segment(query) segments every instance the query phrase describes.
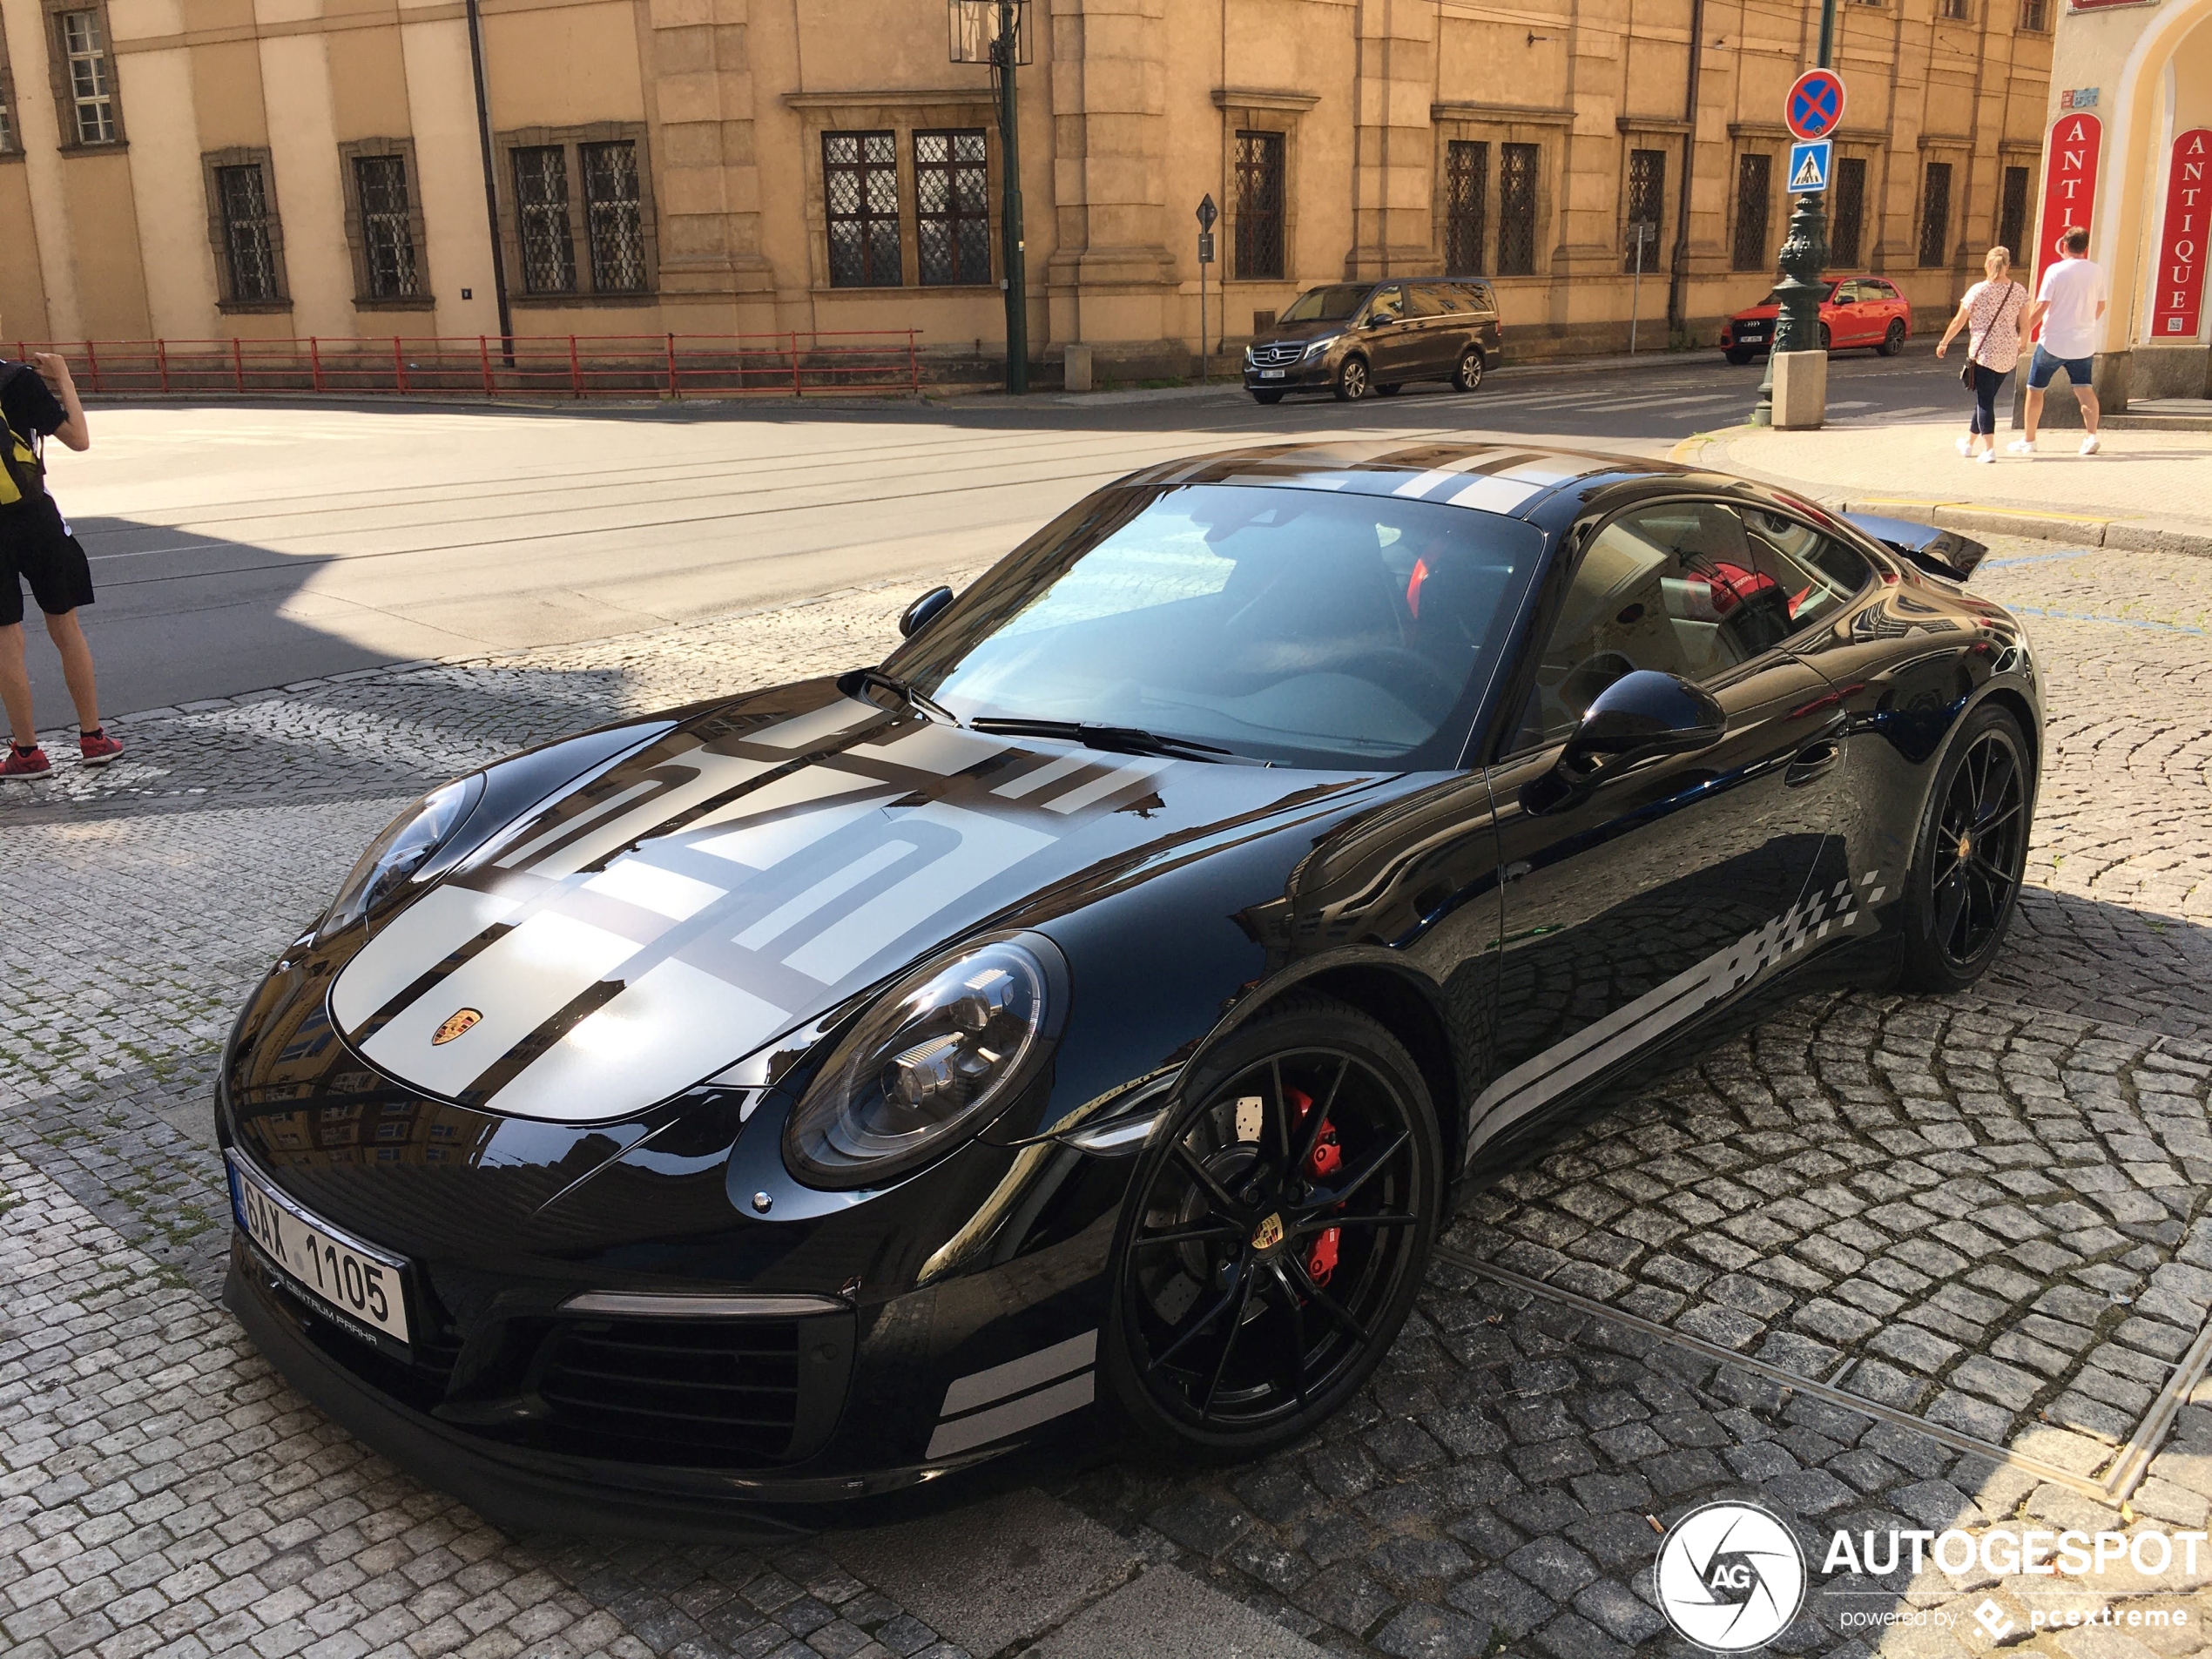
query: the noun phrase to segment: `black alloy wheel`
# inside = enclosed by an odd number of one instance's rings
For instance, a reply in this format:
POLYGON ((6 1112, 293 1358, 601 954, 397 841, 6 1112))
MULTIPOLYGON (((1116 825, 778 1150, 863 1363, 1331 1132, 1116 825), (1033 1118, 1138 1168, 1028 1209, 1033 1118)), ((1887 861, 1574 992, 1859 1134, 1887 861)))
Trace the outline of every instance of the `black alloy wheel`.
POLYGON ((1433 1240, 1440 1200, 1440 1145, 1426 1088, 1406 1049, 1376 1021, 1332 999, 1300 997, 1230 1038, 1170 1126, 1146 1150, 1131 1185, 1114 1253, 1107 1370, 1114 1397, 1145 1439, 1188 1457, 1244 1458, 1294 1440, 1344 1403, 1378 1365, 1411 1307, 1433 1240))
POLYGON ((1887 357, 1895 357, 1902 353, 1907 334, 1905 325, 1901 319, 1892 319, 1887 327, 1883 342, 1878 349, 1880 355, 1887 357))
POLYGON ((1986 704, 1965 725, 1937 776, 1912 873, 1904 979, 1911 988, 1952 992, 1975 982, 1995 956, 2016 904, 2028 846, 2033 778, 2020 727, 2009 711, 1986 704))
POLYGON ((1334 387, 1334 395, 1338 401, 1354 401, 1363 399, 1367 394, 1370 385, 1369 368, 1365 358, 1356 355, 1346 356, 1339 369, 1334 387))
POLYGON ((1279 404, 1283 400, 1285 395, 1283 391, 1278 389, 1257 389, 1251 392, 1255 401, 1262 405, 1270 406, 1279 404))
POLYGON ((1484 356, 1480 347, 1470 346, 1461 354, 1453 378, 1453 387, 1461 393, 1470 393, 1479 388, 1483 380, 1486 367, 1484 356))

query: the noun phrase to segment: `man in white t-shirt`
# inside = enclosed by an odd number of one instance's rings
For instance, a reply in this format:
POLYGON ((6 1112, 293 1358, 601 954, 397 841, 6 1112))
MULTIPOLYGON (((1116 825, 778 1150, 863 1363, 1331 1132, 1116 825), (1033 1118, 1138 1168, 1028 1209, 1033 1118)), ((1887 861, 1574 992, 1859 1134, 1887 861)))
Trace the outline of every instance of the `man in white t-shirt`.
POLYGON ((2031 333, 2040 327, 2026 385, 2024 437, 2008 446, 2013 454, 2033 455, 2046 391, 2058 371, 2064 368, 2080 409, 2087 432, 2079 452, 2087 456, 2099 450, 2100 408, 2091 381, 2099 323, 2107 307, 2106 280, 2101 267, 2087 259, 2089 234, 2086 228, 2068 228, 2060 238, 2061 259, 2046 271, 2027 321, 2031 333))

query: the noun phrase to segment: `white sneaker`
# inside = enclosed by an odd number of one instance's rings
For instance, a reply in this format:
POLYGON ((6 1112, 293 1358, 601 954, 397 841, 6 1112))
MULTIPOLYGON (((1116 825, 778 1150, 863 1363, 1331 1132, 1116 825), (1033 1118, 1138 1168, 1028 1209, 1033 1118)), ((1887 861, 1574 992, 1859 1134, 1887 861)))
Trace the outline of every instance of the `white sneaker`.
POLYGON ((2085 437, 2080 444, 2079 453, 2085 456, 2094 455, 2099 452, 2101 446, 2099 437, 2093 434, 2085 437))
POLYGON ((1980 452, 1973 458, 1979 464, 1993 464, 1995 460, 1995 452, 1993 448, 1980 452))
POLYGON ((1954 447, 1959 454, 1965 457, 1972 454, 1973 438, 1962 435, 1955 439, 1954 447))
POLYGON ((2034 444, 2027 439, 2013 440, 2007 446, 2008 453, 2020 456, 2033 456, 2036 452, 2034 444))

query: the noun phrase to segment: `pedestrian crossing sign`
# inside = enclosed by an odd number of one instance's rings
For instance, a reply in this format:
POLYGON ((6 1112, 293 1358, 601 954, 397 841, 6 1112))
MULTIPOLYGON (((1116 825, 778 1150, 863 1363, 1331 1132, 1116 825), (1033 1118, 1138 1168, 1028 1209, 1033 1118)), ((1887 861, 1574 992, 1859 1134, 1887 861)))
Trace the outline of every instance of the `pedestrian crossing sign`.
POLYGON ((1787 192, 1793 194, 1821 192, 1828 189, 1831 168, 1832 140, 1823 139, 1792 143, 1787 192))

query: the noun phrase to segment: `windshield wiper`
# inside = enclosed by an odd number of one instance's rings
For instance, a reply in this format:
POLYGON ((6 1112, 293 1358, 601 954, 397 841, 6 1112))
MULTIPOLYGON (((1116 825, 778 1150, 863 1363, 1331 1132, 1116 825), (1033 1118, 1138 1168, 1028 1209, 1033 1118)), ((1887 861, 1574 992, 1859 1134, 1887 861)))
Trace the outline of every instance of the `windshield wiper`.
POLYGON ((978 718, 970 724, 974 731, 992 734, 1062 739, 1106 752, 1212 761, 1236 757, 1231 750, 1183 738, 1154 733, 1137 728, 1079 721, 1014 718, 978 718))
POLYGON ((874 668, 860 670, 860 679, 862 685, 883 688, 927 715, 956 727, 962 724, 950 711, 904 680, 874 668))

